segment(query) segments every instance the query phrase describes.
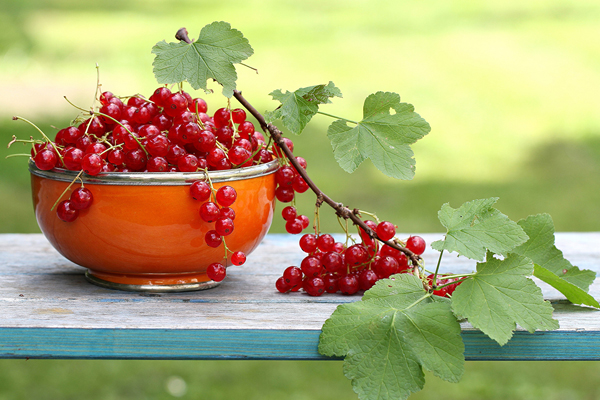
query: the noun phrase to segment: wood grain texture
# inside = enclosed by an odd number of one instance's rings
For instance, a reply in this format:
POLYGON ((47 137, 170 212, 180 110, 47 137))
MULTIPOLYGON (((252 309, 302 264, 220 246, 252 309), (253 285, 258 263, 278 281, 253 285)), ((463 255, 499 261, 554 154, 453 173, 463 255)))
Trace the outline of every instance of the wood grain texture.
MULTIPOLYGON (((219 287, 205 291, 167 294, 146 294, 123 292, 97 287, 84 280, 84 270, 60 256, 41 235, 4 234, 0 238, 0 358, 182 359, 328 359, 317 354, 317 346, 321 326, 339 304, 360 300, 358 296, 327 295, 315 298, 302 293, 279 294, 273 284, 287 266, 298 265, 303 256, 297 245, 298 238, 290 235, 268 235, 244 266, 228 269, 229 276, 219 287)), ((560 327, 558 331, 529 333, 519 330, 508 344, 501 347, 466 323, 462 323, 466 359, 472 360, 600 360, 600 311, 567 303, 561 294, 545 284, 541 284, 546 298, 552 300, 560 327)), ((574 265, 600 272, 600 233, 558 233, 557 245, 574 265)), ((446 271, 467 272, 475 268, 474 262, 446 254, 443 265, 446 271)), ((424 257, 427 265, 434 267, 437 253, 427 252, 424 257)), ((600 298, 600 284, 597 279, 589 291, 596 298, 600 298)), ((442 235, 426 234, 424 238, 430 243, 442 235)))

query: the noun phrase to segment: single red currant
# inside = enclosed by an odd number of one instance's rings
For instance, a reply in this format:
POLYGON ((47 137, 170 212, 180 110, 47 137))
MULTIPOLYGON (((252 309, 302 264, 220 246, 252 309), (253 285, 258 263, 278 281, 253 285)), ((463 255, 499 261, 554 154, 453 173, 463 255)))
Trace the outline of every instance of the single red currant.
POLYGON ((220 282, 221 281, 225 278, 226 274, 226 268, 220 263, 214 263, 209 265, 206 272, 209 278, 214 281, 216 282, 220 282))
POLYGON ((72 204, 69 200, 61 201, 57 207, 57 214, 58 218, 65 222, 72 222, 77 219, 79 214, 79 210, 75 209, 72 204))
POLYGON ((71 205, 74 209, 79 210, 85 209, 90 207, 93 202, 93 197, 92 192, 88 189, 84 187, 80 187, 71 192, 70 199, 71 205))
POLYGON ((406 244, 406 248, 418 255, 420 255, 424 253, 426 247, 426 243, 424 239, 422 237, 418 236, 410 236, 407 241, 406 244))
POLYGON ((237 251, 231 254, 231 261, 233 265, 240 266, 244 264, 246 260, 246 254, 241 251, 237 251))
POLYGON ((219 188, 217 191, 215 196, 218 204, 224 207, 228 207, 232 205, 235 201, 237 197, 237 193, 233 187, 227 185, 219 188))

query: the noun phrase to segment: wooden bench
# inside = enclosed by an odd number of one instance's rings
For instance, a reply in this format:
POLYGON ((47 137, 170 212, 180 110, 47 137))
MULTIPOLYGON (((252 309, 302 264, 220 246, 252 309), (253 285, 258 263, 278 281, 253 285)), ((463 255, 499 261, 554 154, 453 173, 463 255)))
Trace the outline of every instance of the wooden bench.
MULTIPOLYGON (((321 326, 339 304, 359 300, 361 296, 326 295, 314 298, 302 293, 279 294, 273 284, 287 266, 299 264, 303 254, 297 245, 298 236, 269 234, 243 267, 231 267, 227 279, 217 288, 204 291, 167 294, 134 293, 111 290, 92 285, 84 279, 84 270, 60 256, 41 234, 2 234, 0 238, 0 358, 95 359, 329 359, 318 354, 317 348, 321 326)), ((501 347, 465 322, 462 326, 466 360, 600 360, 600 310, 569 304, 560 293, 546 285, 542 287, 546 298, 552 300, 560 330, 530 334, 525 331, 517 331, 509 343, 501 347)), ((574 265, 600 272, 600 233, 559 233, 557 237, 557 245, 574 265)), ((474 263, 447 254, 444 260, 445 270, 454 272, 473 271, 474 263)), ((424 257, 427 265, 435 266, 436 253, 427 251, 424 257)), ((589 291, 596 299, 600 299, 600 278, 589 291)), ((442 235, 426 234, 424 238, 430 243, 442 235)))

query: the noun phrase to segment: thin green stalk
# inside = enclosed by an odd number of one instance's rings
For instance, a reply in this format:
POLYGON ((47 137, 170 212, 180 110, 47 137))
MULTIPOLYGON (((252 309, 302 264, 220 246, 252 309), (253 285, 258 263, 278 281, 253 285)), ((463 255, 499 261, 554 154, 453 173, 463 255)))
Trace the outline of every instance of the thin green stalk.
POLYGON ((404 311, 408 310, 413 307, 420 303, 422 301, 426 299, 427 298, 432 296, 432 293, 427 293, 420 298, 414 302, 404 309, 404 311))
POLYGON ((439 256, 433 278, 432 284, 434 287, 436 286, 437 278, 438 273, 442 258, 444 249, 442 249, 439 256))
POLYGON ((318 111, 317 114, 319 114, 331 117, 336 119, 341 120, 348 122, 353 123, 358 125, 358 122, 344 118, 330 114, 320 111, 318 111))

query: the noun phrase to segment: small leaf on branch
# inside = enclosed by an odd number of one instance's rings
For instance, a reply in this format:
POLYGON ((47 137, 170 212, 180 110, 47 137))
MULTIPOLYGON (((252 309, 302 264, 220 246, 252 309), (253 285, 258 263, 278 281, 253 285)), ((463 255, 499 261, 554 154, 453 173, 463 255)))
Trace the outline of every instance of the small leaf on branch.
POLYGON ((571 302, 575 304, 581 304, 591 306, 596 308, 600 308, 600 304, 594 298, 579 287, 558 276, 551 271, 545 268, 535 264, 534 271, 534 276, 550 285, 560 291, 571 302))
POLYGON ((348 126, 346 120, 336 120, 330 126, 327 133, 332 145, 335 157, 341 167, 349 173, 353 172, 366 158, 370 158, 375 166, 386 175, 394 178, 407 180, 413 178, 415 169, 415 162, 410 145, 430 132, 430 125, 414 111, 414 107, 410 104, 400 102, 400 95, 390 92, 378 92, 367 97, 363 107, 363 119, 354 126, 348 126))
POLYGON ((513 250, 513 252, 530 258, 536 264, 551 272, 558 277, 580 288, 586 293, 595 279, 596 275, 594 271, 588 270, 581 270, 577 267, 573 266, 569 261, 565 259, 562 252, 555 245, 555 229, 551 216, 547 214, 540 214, 530 216, 518 222, 519 226, 521 226, 529 237, 528 241, 513 250))
POLYGON ((529 258, 510 253, 504 260, 496 259, 492 253, 488 253, 486 262, 477 264, 477 273, 457 287, 452 296, 452 308, 457 315, 467 318, 470 323, 501 345, 505 344, 512 336, 517 324, 532 333, 536 330, 553 330, 559 327, 558 322, 552 318, 553 308, 549 302, 543 300, 541 289, 527 276, 533 274, 534 265, 529 258))
POLYGON ((523 229, 518 225, 492 206, 499 198, 476 199, 465 203, 457 209, 453 209, 448 203, 444 204, 438 214, 439 220, 447 230, 445 239, 434 242, 430 246, 439 251, 444 250, 457 253, 465 257, 481 261, 484 259, 487 250, 497 254, 505 254, 529 239, 523 229))
POLYGON ((451 382, 457 382, 464 372, 464 346, 460 333, 460 326, 450 308, 450 303, 434 296, 428 296, 420 280, 412 275, 401 274, 389 279, 380 280, 359 302, 340 305, 324 325, 319 344, 319 353, 330 356, 345 356, 344 373, 353 383, 354 389, 361 399, 404 399, 424 386, 423 368, 432 371, 436 376, 451 382))
POLYGON ((237 73, 233 64, 242 62, 253 54, 253 50, 248 41, 239 31, 231 28, 230 24, 222 21, 212 23, 202 28, 199 38, 194 43, 176 42, 168 43, 164 40, 156 44, 151 51, 156 55, 153 65, 155 76, 159 84, 171 84, 186 81, 196 90, 201 88, 208 92, 207 79, 213 79, 223 86, 223 95, 230 98, 236 88, 237 73))
POLYGON ((330 98, 335 97, 343 97, 341 92, 331 81, 326 85, 318 85, 302 88, 292 92, 287 91, 284 93, 279 89, 270 93, 274 100, 280 101, 281 105, 274 111, 265 113, 265 117, 269 123, 281 118, 284 126, 294 134, 300 134, 311 119, 318 111, 320 104, 324 104, 331 103, 330 98))

